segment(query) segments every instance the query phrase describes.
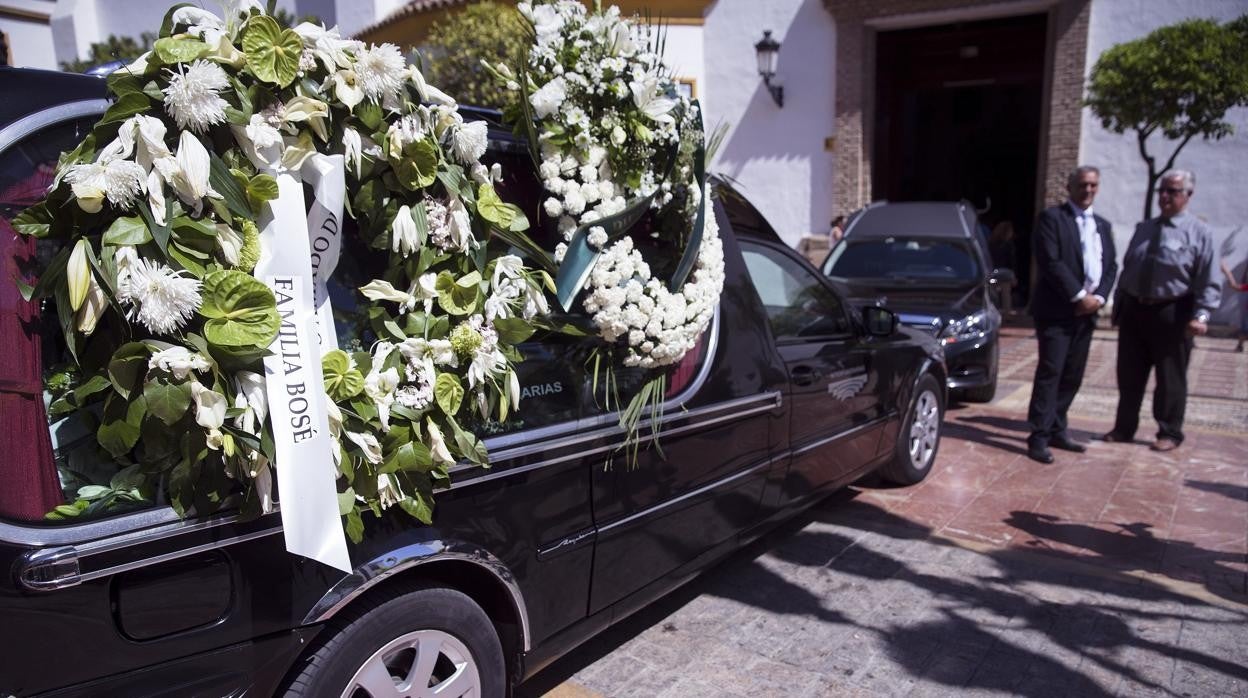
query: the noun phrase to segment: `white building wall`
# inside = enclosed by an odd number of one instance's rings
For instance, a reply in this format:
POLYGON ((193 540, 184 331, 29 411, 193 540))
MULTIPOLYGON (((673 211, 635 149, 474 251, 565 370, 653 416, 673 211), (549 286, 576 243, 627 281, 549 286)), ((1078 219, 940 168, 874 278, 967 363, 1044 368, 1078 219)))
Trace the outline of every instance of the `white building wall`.
POLYGON ((673 76, 682 81, 692 81, 693 96, 705 103, 707 92, 707 85, 704 67, 704 27, 692 25, 671 25, 666 28, 666 42, 664 54, 664 62, 672 71, 673 76))
MULTIPOLYGON (((1245 184, 1243 163, 1248 162, 1248 108, 1229 111, 1227 120, 1234 125, 1235 134, 1219 141, 1192 140, 1180 153, 1174 166, 1195 172, 1198 186, 1188 210, 1212 225, 1223 253, 1242 279, 1248 269, 1248 188, 1245 184)), ((1148 167, 1140 156, 1134 131, 1119 135, 1105 130, 1090 110, 1085 108, 1080 149, 1080 161, 1102 169, 1100 192, 1094 205, 1098 213, 1112 222, 1120 257, 1142 214, 1148 167)), ((1188 0, 1182 3, 1167 3, 1148 0, 1093 0, 1089 31, 1087 65, 1088 74, 1102 52, 1116 44, 1139 38, 1157 28, 1189 18, 1209 18, 1224 22, 1248 11, 1248 3, 1243 0, 1188 0)), ((1228 291, 1223 293, 1223 304, 1213 321, 1223 323, 1238 323, 1240 298, 1228 291)), ((1161 167, 1177 144, 1157 136, 1149 141, 1148 148, 1161 167)), ((1153 216, 1159 212, 1154 198, 1153 216)))
POLYGON ((742 184, 742 193, 760 210, 786 242, 795 245, 804 234, 827 232, 831 218, 832 154, 824 149, 826 138, 834 136, 835 52, 835 25, 822 0, 720 0, 710 9, 705 26, 704 64, 706 75, 705 105, 707 129, 726 123, 729 131, 710 171, 727 174, 742 184), (758 74, 754 45, 768 28, 781 44, 776 78, 785 88, 783 109, 776 106, 758 74))

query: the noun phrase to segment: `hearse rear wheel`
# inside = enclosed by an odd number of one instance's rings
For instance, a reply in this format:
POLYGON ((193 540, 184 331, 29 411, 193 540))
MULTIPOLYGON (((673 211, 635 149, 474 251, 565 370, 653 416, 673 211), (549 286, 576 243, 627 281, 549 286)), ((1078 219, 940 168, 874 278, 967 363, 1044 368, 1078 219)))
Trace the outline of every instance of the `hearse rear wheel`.
POLYGON ((930 471, 938 450, 944 407, 942 403, 940 386, 936 378, 930 374, 925 374, 919 380, 914 391, 910 407, 905 416, 898 435, 893 458, 880 471, 880 475, 885 479, 896 484, 905 485, 915 484, 922 481, 930 471))
POLYGON ((338 613, 321 633, 324 638, 296 667, 298 673, 290 682, 286 695, 319 698, 381 698, 439 696, 470 698, 493 698, 505 695, 505 668, 500 641, 488 616, 471 598, 456 590, 432 587, 403 593, 396 592, 365 600, 338 613))

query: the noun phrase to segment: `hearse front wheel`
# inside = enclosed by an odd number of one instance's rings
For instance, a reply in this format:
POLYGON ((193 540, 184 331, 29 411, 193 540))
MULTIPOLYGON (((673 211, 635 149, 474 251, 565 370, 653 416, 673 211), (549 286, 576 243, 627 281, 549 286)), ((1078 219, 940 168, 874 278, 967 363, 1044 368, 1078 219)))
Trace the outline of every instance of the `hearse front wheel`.
POLYGON ((318 638, 318 645, 299 661, 298 672, 288 685, 287 695, 314 698, 381 698, 439 696, 470 698, 493 698, 505 695, 505 668, 500 641, 488 616, 470 597, 458 591, 442 588, 426 588, 405 593, 397 592, 361 601, 336 615, 318 638))
POLYGON ((942 393, 937 379, 930 374, 924 374, 918 381, 898 435, 893 458, 880 471, 881 476, 888 481, 902 485, 916 484, 924 479, 930 471, 938 449, 944 408, 941 398, 942 393))

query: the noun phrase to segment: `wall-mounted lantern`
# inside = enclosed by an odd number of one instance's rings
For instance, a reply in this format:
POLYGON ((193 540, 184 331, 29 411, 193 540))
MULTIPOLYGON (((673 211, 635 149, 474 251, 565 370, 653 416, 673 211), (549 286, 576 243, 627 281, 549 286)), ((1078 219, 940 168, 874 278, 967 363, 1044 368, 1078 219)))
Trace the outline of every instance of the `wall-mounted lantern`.
POLYGON ((755 46, 759 73, 773 99, 778 107, 783 107, 783 85, 773 85, 771 81, 775 77, 778 54, 781 44, 771 37, 771 30, 764 30, 764 36, 755 46))

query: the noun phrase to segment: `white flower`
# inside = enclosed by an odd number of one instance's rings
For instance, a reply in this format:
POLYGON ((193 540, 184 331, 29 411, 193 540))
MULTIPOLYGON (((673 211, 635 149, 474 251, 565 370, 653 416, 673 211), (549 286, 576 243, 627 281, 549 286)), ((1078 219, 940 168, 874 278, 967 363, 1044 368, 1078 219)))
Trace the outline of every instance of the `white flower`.
POLYGON ((458 252, 465 253, 476 247, 476 241, 472 234, 470 217, 464 204, 457 198, 452 198, 447 207, 449 229, 451 246, 458 252))
MULTIPOLYGON (((264 377, 256 372, 246 371, 240 371, 235 374, 235 396, 234 407, 245 411, 235 418, 235 425, 248 433, 259 434, 259 429, 267 414, 267 395, 264 377)), ((337 409, 330 400, 326 403, 337 409)))
POLYGON ((173 14, 171 19, 174 26, 183 25, 187 26, 187 33, 200 38, 210 45, 216 44, 218 39, 225 35, 225 26, 221 19, 209 11, 193 6, 185 6, 177 9, 173 14))
POLYGON ((562 77, 555 77, 529 96, 530 102, 538 118, 546 118, 558 112, 567 96, 565 81, 562 77))
POLYGON ((205 131, 208 127, 226 120, 224 109, 230 105, 218 93, 229 86, 229 80, 223 69, 214 63, 199 58, 188 67, 180 64, 163 91, 165 95, 165 107, 180 128, 200 132, 205 131))
POLYGON ((632 94, 634 103, 644 115, 657 123, 664 124, 674 124, 674 118, 670 113, 678 101, 659 94, 659 80, 657 75, 649 74, 638 80, 634 80, 629 83, 629 87, 632 94))
POLYGON ((167 221, 166 214, 166 204, 163 178, 158 170, 153 169, 148 173, 146 186, 148 194, 147 199, 153 215, 154 222, 158 225, 166 225, 167 221))
POLYGON ((519 277, 523 267, 523 261, 517 255, 504 255, 495 259, 493 273, 491 283, 493 289, 497 292, 500 286, 500 281, 504 279, 515 279, 519 277))
POLYGON ((508 397, 510 400, 513 411, 518 411, 521 397, 521 391, 517 374, 513 369, 508 371, 506 388, 508 397))
POLYGON ((376 437, 371 433, 361 433, 346 431, 345 434, 346 438, 359 447, 363 452, 369 463, 376 464, 382 463, 383 458, 382 449, 376 437))
POLYGON ((392 251, 406 257, 415 251, 419 249, 418 232, 409 205, 402 205, 398 211, 392 223, 392 251))
POLYGON ((210 430, 219 430, 224 423, 227 406, 226 398, 223 394, 213 391, 197 381, 191 383, 192 396, 196 406, 196 423, 210 430))
POLYGON ((353 111, 354 107, 363 101, 366 95, 355 72, 351 70, 340 70, 335 72, 332 78, 335 97, 349 109, 353 111))
POLYGON ((245 130, 246 135, 257 149, 266 148, 282 144, 282 134, 260 114, 253 114, 250 118, 245 130))
POLYGON ((147 172, 133 161, 116 159, 103 163, 76 164, 70 167, 65 176, 65 181, 69 182, 79 206, 86 212, 93 213, 100 211, 105 198, 117 208, 129 208, 140 194, 146 191, 147 172))
POLYGON ((344 128, 342 140, 344 152, 344 159, 349 170, 354 170, 357 177, 360 175, 362 159, 362 142, 360 134, 354 129, 348 126, 344 128))
POLYGON ((386 509, 403 501, 404 497, 397 480, 393 475, 386 473, 380 473, 377 477, 377 484, 378 504, 382 509, 386 509))
POLYGON ((485 121, 475 121, 461 125, 453 131, 453 137, 452 148, 455 155, 462 164, 469 165, 478 161, 486 151, 488 143, 488 127, 485 121))
POLYGON ((369 99, 375 102, 381 102, 387 97, 395 97, 399 91, 407 74, 405 61, 398 47, 388 42, 357 51, 354 67, 355 75, 359 85, 369 99))
POLYGON ((184 326, 201 304, 199 280, 159 263, 140 258, 135 260, 127 271, 127 283, 123 286, 119 279, 118 300, 131 307, 131 316, 153 333, 160 334, 170 334, 184 326))
POLYGON ((210 158, 208 152, 199 139, 188 131, 183 131, 180 138, 176 161, 177 169, 172 174, 170 182, 179 198, 197 211, 202 207, 202 200, 206 195, 219 199, 219 194, 212 189, 209 182, 210 168, 210 158))
POLYGON ((211 369, 211 363, 201 355, 193 352, 182 346, 174 346, 154 353, 149 359, 149 369, 158 369, 169 373, 177 380, 181 381, 186 379, 192 371, 203 372, 211 369))
POLYGON ((587 236, 587 241, 590 246, 596 249, 601 249, 608 243, 608 236, 606 230, 600 226, 595 226, 590 228, 589 232, 587 236))
POLYGON ((550 196, 544 203, 545 212, 552 218, 557 218, 563 214, 563 206, 559 199, 550 196))
POLYGON ((88 289, 82 305, 78 309, 76 316, 76 326, 77 330, 87 336, 91 335, 104 311, 108 306, 108 298, 93 274, 89 274, 88 289))
POLYGON ((442 433, 436 424, 431 420, 427 420, 426 423, 430 441, 430 450, 435 464, 440 464, 453 465, 456 461, 449 451, 442 433))
POLYGON ((373 301, 384 300, 398 303, 402 306, 412 302, 414 298, 412 294, 406 293, 395 288, 390 282, 382 280, 374 280, 359 289, 364 296, 373 301))
POLYGON ((349 67, 351 60, 346 51, 356 50, 362 45, 360 41, 349 39, 343 39, 337 27, 326 29, 322 26, 304 22, 294 27, 293 31, 302 38, 305 46, 312 49, 313 53, 324 66, 326 71, 334 71, 336 67, 349 67))
POLYGON ((389 418, 390 408, 395 399, 394 392, 398 386, 400 380, 397 370, 393 368, 382 371, 380 368, 388 354, 393 350, 394 346, 387 343, 380 343, 374 357, 373 368, 365 379, 365 394, 374 401, 379 413, 379 419, 383 432, 389 432, 389 418))

